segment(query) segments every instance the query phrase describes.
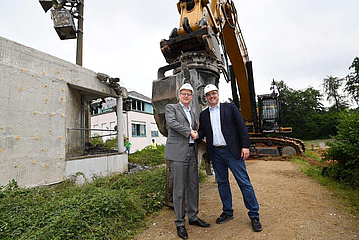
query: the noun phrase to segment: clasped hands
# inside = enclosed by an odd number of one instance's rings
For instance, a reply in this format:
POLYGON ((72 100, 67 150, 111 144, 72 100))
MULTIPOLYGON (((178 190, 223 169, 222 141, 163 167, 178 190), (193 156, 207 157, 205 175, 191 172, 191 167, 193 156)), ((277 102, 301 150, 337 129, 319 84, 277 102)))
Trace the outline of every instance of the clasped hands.
POLYGON ((191 130, 191 133, 190 133, 192 140, 196 140, 198 137, 198 132, 195 130, 191 130))

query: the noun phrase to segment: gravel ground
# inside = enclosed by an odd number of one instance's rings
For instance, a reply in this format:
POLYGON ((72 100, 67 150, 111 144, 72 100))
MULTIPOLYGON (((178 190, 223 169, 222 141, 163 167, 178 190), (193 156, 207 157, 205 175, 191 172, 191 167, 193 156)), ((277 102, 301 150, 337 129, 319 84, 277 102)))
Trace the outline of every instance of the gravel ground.
MULTIPOLYGON (((314 180, 300 172, 299 166, 293 162, 285 161, 274 161, 250 160, 246 162, 248 171, 260 205, 260 218, 263 228, 263 232, 252 232, 250 221, 247 215, 247 211, 244 206, 242 196, 232 176, 231 183, 233 196, 234 220, 219 225, 214 222, 221 213, 221 204, 214 176, 209 176, 208 181, 200 185, 200 194, 199 217, 212 224, 210 228, 201 228, 187 224, 186 228, 190 239, 254 239, 286 239, 321 239, 326 240, 333 239, 359 239, 359 220, 350 214, 349 210, 341 204, 333 194, 314 180)), ((154 239, 165 240, 178 238, 174 223, 175 217, 172 209, 166 207, 156 215, 148 219, 147 229, 134 238, 138 240, 147 239, 154 239)))

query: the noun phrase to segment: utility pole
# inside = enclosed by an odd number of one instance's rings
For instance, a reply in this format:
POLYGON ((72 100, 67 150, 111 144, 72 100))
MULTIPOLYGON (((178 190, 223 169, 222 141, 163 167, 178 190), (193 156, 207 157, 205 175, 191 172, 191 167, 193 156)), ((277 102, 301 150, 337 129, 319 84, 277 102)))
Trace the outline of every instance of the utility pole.
POLYGON ((84 17, 83 19, 84 13, 84 0, 79 0, 78 7, 78 20, 77 39, 77 43, 76 60, 76 64, 80 66, 82 66, 83 54, 83 25, 84 17))

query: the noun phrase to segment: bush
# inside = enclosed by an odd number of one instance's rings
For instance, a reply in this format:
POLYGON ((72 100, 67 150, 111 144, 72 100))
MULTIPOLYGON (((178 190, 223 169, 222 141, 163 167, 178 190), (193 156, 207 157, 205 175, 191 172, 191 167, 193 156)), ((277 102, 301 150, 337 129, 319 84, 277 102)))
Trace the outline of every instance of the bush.
POLYGON ((165 146, 166 145, 158 145, 157 148, 156 152, 154 151, 150 145, 148 146, 147 146, 143 149, 134 153, 129 156, 129 162, 149 166, 154 166, 164 164, 166 163, 166 159, 164 158, 165 146))
POLYGON ((98 134, 94 134, 94 135, 91 139, 91 141, 90 141, 93 146, 94 146, 98 145, 103 146, 104 143, 102 137, 98 134))
MULTIPOLYGON (((6 187, 0 187, 0 239, 130 239, 145 223, 145 216, 161 209, 164 205, 164 197, 166 189, 166 167, 155 167, 135 174, 116 174, 105 177, 94 177, 93 183, 86 182, 81 186, 76 186, 76 175, 58 185, 50 187, 42 187, 27 189, 19 188, 15 181, 10 182, 6 187)), ((140 164, 153 165, 165 163, 164 154, 165 146, 158 146, 156 153, 150 147, 129 156, 133 159, 138 160, 140 164)), ((206 176, 200 172, 200 179, 203 180, 206 176)))
POLYGON ((338 135, 335 136, 333 142, 329 142, 326 144, 330 147, 327 152, 323 154, 323 157, 330 163, 325 173, 339 181, 340 181, 356 188, 359 188, 359 110, 352 112, 345 111, 340 114, 340 122, 338 126, 338 135))
POLYGON ((163 206, 163 202, 166 180, 166 168, 155 168, 151 171, 146 171, 131 175, 119 174, 108 177, 99 178, 91 183, 87 183, 80 187, 76 185, 71 179, 53 187, 45 187, 28 189, 18 188, 16 182, 12 182, 1 190, 0 220, 0 239, 127 239, 133 236, 139 226, 144 226, 144 217, 148 214, 158 210, 163 206))
POLYGON ((117 135, 116 137, 111 139, 107 139, 104 144, 105 147, 109 149, 117 149, 118 145, 117 143, 118 139, 117 135))

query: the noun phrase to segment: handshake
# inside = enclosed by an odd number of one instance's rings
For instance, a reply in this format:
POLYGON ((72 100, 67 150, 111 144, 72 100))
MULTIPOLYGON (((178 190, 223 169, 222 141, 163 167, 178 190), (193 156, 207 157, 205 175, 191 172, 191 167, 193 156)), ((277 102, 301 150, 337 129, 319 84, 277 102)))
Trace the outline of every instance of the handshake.
POLYGON ((195 130, 191 130, 191 133, 190 133, 192 140, 196 140, 198 137, 198 132, 195 130))

